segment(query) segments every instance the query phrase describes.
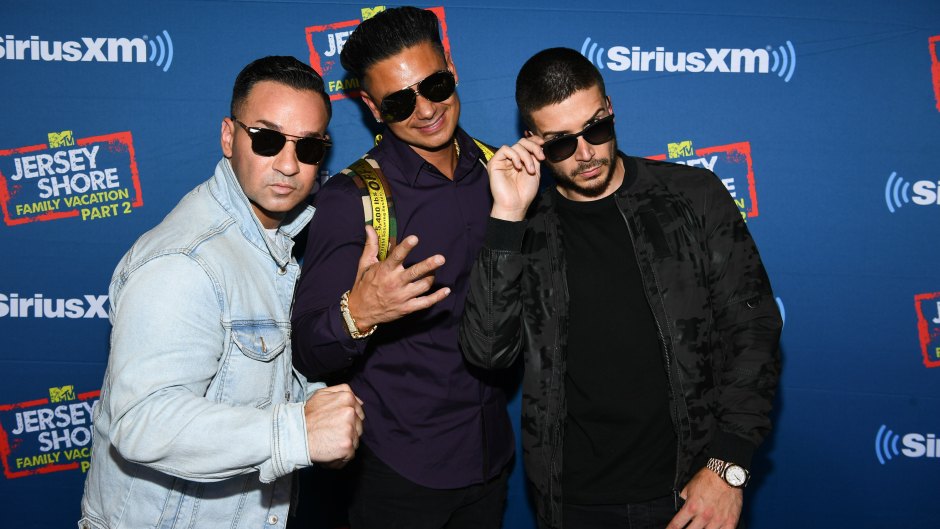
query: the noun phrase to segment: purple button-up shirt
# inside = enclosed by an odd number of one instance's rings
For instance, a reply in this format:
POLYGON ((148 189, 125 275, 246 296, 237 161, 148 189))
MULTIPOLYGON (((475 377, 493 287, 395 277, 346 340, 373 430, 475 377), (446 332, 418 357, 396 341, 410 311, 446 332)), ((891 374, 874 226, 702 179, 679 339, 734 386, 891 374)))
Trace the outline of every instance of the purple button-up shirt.
POLYGON ((362 195, 350 178, 341 174, 331 178, 317 194, 293 312, 293 345, 295 366, 306 375, 321 377, 349 368, 349 383, 358 397, 364 401, 365 419, 363 440, 380 459, 403 476, 420 485, 441 489, 456 488, 482 482, 497 475, 512 456, 514 443, 503 389, 490 379, 495 375, 473 369, 464 360, 458 347, 458 329, 467 293, 471 267, 482 245, 492 202, 481 152, 468 135, 458 128, 457 137, 461 155, 451 181, 390 132, 371 152, 390 184, 398 228, 398 241, 413 233, 420 239, 406 260, 405 267, 438 253, 447 261, 436 273, 434 290, 447 286, 452 293, 431 308, 380 326, 372 337, 353 341, 346 332, 340 309, 340 296, 353 284, 365 239, 362 195))

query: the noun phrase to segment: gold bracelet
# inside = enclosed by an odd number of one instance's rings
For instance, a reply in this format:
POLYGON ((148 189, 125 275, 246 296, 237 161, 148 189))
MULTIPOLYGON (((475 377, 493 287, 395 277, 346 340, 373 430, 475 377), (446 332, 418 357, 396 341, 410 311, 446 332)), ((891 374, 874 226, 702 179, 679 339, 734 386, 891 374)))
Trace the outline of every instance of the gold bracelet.
POLYGON ((359 331, 355 320, 349 311, 348 302, 349 290, 348 290, 342 294, 340 306, 343 319, 345 323, 347 331, 352 339, 359 339, 367 337, 374 333, 378 325, 374 325, 367 331, 363 333, 359 331))

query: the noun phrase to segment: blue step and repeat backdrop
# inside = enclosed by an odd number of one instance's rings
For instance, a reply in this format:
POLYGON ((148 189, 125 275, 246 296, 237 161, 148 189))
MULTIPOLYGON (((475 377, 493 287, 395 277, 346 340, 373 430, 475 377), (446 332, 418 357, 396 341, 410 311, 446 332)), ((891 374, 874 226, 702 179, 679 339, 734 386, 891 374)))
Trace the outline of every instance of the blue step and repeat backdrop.
MULTIPOLYGON (((533 52, 556 45, 578 49, 602 70, 617 114, 620 146, 628 153, 706 167, 719 174, 758 241, 784 317, 782 382, 774 412, 775 430, 758 455, 746 500, 746 517, 754 528, 833 527, 873 528, 936 527, 940 516, 940 249, 934 234, 940 215, 940 2, 923 1, 657 2, 476 0, 422 4, 437 13, 459 74, 463 128, 493 144, 512 143, 521 131, 513 96, 516 71, 533 52)), ((5 1, 0 8, 0 343, 0 527, 69 527, 77 519, 91 436, 90 418, 108 356, 107 286, 115 264, 138 235, 158 223, 184 193, 209 176, 220 154, 219 132, 235 75, 244 64, 261 55, 289 54, 308 62, 324 74, 335 105, 330 131, 336 145, 323 170, 335 173, 371 146, 374 123, 354 95, 358 84, 343 73, 337 53, 356 24, 384 6, 341 1, 217 1, 180 2, 5 1)), ((534 528, 519 461, 511 481, 505 528, 534 528)), ((518 394, 511 409, 518 430, 518 394)))

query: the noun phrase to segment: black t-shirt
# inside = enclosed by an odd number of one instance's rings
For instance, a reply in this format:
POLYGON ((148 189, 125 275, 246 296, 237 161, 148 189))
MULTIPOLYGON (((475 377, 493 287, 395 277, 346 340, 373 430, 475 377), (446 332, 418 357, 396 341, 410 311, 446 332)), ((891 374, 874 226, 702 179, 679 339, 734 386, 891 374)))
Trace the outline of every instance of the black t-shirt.
POLYGON ((595 201, 577 202, 568 200, 555 192, 566 261, 570 312, 568 330, 566 386, 567 412, 563 453, 563 502, 571 504, 616 504, 641 502, 669 494, 673 488, 676 460, 676 440, 669 414, 668 382, 658 329, 647 300, 626 221, 617 208, 613 195, 595 201))

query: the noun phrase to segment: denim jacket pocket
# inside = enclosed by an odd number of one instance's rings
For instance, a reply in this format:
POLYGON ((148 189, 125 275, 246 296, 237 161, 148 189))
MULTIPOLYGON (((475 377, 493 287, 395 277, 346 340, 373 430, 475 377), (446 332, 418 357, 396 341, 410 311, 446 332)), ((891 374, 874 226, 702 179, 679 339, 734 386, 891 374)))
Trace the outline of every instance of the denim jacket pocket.
POLYGON ((269 362, 286 349, 288 336, 286 332, 272 322, 252 321, 238 321, 232 323, 232 341, 244 355, 251 359, 263 362, 269 362))
POLYGON ((287 331, 271 321, 238 320, 231 323, 231 343, 225 362, 220 398, 222 402, 237 405, 248 405, 260 408, 267 408, 271 403, 277 389, 283 384, 278 384, 279 377, 283 379, 284 363, 282 354, 287 348, 289 336, 287 331))

